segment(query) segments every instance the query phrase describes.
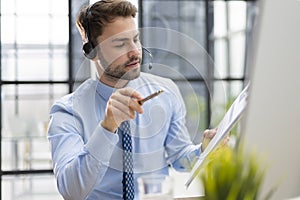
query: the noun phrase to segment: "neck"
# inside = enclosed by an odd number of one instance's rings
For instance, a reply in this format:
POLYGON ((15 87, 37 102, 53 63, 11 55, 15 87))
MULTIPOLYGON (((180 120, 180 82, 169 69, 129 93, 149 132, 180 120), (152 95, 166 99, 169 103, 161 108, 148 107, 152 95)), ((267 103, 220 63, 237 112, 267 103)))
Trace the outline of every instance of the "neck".
POLYGON ((128 80, 118 79, 105 74, 106 73, 102 73, 102 74, 99 78, 100 81, 105 84, 111 87, 115 88, 119 89, 117 88, 122 88, 126 86, 129 81, 128 80))

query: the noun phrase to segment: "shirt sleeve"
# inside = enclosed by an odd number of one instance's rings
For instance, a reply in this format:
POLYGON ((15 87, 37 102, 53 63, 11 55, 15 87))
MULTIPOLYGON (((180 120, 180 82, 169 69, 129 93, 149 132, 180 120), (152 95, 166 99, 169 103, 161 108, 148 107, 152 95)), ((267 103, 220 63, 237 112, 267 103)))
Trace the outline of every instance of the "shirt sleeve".
POLYGON ((186 116, 186 110, 184 102, 180 92, 177 86, 172 82, 171 88, 174 94, 170 97, 171 99, 171 106, 170 110, 172 110, 172 116, 168 133, 166 139, 165 146, 166 144, 167 159, 169 164, 178 171, 189 171, 199 157, 201 153, 201 144, 195 145, 193 144, 187 129, 185 120, 186 116))
POLYGON ((48 132, 48 137, 51 147, 54 173, 56 177, 58 188, 64 199, 85 199, 94 186, 96 182, 102 179, 108 167, 112 153, 119 139, 117 134, 110 133, 100 125, 97 126, 86 143, 84 143, 82 135, 84 130, 79 118, 72 114, 72 111, 63 105, 56 104, 52 108, 50 115, 51 117, 48 132))

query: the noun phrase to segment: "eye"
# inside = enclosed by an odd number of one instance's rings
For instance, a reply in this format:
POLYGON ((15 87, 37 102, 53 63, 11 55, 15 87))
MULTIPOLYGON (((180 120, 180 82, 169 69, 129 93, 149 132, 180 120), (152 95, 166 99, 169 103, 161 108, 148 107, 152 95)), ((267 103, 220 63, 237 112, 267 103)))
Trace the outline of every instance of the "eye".
POLYGON ((117 48, 121 48, 126 44, 124 43, 122 43, 114 46, 117 48))

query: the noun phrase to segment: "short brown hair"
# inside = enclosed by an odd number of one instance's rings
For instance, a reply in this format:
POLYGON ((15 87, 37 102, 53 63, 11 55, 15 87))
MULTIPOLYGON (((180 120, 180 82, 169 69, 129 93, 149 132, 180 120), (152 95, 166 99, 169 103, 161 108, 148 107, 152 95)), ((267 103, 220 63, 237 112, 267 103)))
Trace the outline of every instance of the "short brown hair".
POLYGON ((97 45, 97 39, 103 32, 104 27, 107 23, 111 23, 117 17, 131 17, 129 16, 135 17, 137 12, 137 8, 130 2, 125 0, 101 0, 89 6, 83 6, 79 13, 77 17, 77 22, 76 20, 77 25, 81 30, 85 32, 87 39, 89 39, 91 43, 95 46, 97 45))

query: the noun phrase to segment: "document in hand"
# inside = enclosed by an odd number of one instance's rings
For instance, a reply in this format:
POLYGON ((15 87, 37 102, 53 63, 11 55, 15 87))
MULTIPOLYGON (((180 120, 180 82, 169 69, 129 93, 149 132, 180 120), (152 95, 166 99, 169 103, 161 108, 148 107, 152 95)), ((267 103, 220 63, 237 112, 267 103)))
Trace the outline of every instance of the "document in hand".
POLYGON ((219 124, 217 128, 217 132, 216 134, 205 149, 201 154, 198 160, 195 164, 186 183, 185 182, 186 187, 190 187, 189 186, 193 180, 197 175, 198 174, 205 159, 208 155, 222 140, 241 116, 245 109, 247 104, 247 100, 249 89, 249 84, 247 84, 247 85, 235 100, 229 109, 226 113, 224 117, 219 124))

